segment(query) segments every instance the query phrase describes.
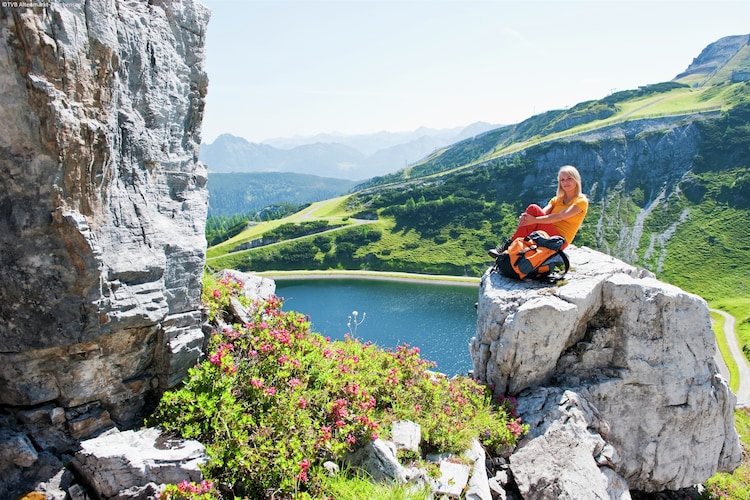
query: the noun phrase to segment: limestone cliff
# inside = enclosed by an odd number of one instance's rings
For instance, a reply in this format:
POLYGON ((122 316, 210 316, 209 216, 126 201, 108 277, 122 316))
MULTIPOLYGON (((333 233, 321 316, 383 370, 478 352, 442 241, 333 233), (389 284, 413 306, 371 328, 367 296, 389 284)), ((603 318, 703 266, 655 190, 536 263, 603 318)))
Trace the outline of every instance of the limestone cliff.
POLYGON ((715 345, 708 308, 703 299, 657 280, 647 273, 588 248, 569 248, 572 269, 566 282, 558 286, 512 281, 494 272, 485 273, 479 293, 477 331, 470 347, 476 377, 493 386, 496 393, 518 396, 520 413, 531 429, 510 459, 513 476, 524 498, 571 498, 629 498, 629 490, 647 491, 677 490, 701 483, 718 471, 731 471, 740 464, 741 450, 733 419, 735 398, 714 363, 715 345))
MULTIPOLYGON (((208 81, 204 66, 204 47, 209 11, 195 0, 166 1, 73 0, 32 8, 2 5, 0 18, 0 261, 0 406, 27 413, 25 420, 57 426, 55 437, 45 436, 59 449, 67 438, 81 438, 114 423, 127 424, 137 417, 149 397, 179 382, 202 350, 200 283, 206 248, 204 233, 207 206, 206 169, 198 160, 201 124, 208 81)), ((45 437, 35 436, 38 446, 45 448, 45 437)))

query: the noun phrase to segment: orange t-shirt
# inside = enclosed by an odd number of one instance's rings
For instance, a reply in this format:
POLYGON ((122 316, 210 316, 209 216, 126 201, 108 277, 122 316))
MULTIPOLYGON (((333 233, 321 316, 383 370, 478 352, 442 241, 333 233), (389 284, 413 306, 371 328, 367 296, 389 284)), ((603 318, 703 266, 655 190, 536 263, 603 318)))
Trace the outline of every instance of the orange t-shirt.
POLYGON ((579 195, 568 203, 564 204, 557 196, 553 197, 549 202, 551 206, 550 214, 561 212, 573 205, 580 207, 581 211, 577 214, 568 218, 552 223, 558 230, 561 236, 565 238, 566 242, 571 243, 578 231, 586 215, 588 207, 588 200, 584 195, 579 195))

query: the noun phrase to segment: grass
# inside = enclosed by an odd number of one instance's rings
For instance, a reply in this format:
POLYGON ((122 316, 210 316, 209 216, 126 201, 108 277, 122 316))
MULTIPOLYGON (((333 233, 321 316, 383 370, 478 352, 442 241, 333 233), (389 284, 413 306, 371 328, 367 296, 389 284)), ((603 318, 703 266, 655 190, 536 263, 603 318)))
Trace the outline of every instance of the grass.
POLYGON ((289 217, 276 220, 264 222, 251 226, 242 232, 224 242, 209 248, 207 251, 207 259, 215 258, 226 254, 232 251, 232 249, 239 245, 260 237, 265 232, 275 228, 289 221, 289 217))
POLYGON ((711 302, 713 307, 724 311, 735 317, 735 331, 740 347, 742 348, 747 345, 750 345, 750 297, 743 297, 724 298, 711 302))
MULTIPOLYGON (((623 105, 622 112, 631 119, 636 118, 656 117, 660 116, 710 111, 720 109, 726 101, 725 97, 731 86, 728 86, 720 92, 716 92, 711 89, 677 89, 665 94, 659 94, 636 101, 630 101, 623 105), (710 93, 710 98, 705 97, 710 93)), ((615 121, 623 116, 618 114, 613 117, 615 121)))
MULTIPOLYGON (((396 228, 394 219, 386 218, 381 221, 383 233, 383 238, 358 249, 355 256, 364 256, 370 253, 380 256, 383 260, 392 262, 401 261, 418 263, 422 262, 427 267, 456 260, 457 256, 461 256, 461 262, 476 263, 470 255, 466 255, 467 250, 481 249, 481 263, 485 260, 484 249, 480 241, 475 239, 470 232, 466 232, 457 238, 447 237, 445 243, 438 243, 433 239, 424 238, 414 230, 407 228, 396 228)), ((413 268, 410 272, 416 272, 413 268)))
POLYGON ((329 219, 338 218, 342 219, 350 216, 351 212, 346 207, 346 203, 352 197, 349 195, 322 201, 314 204, 310 208, 310 212, 314 213, 316 218, 324 218, 329 219))
MULTIPOLYGON (((617 113, 605 119, 585 123, 558 133, 552 134, 542 137, 536 137, 527 141, 514 143, 506 147, 498 149, 480 161, 484 161, 519 151, 540 143, 557 140, 568 136, 592 131, 629 120, 686 115, 722 110, 736 103, 737 97, 745 86, 745 81, 716 87, 682 88, 641 98, 619 103, 620 109, 617 113)), ((706 75, 701 75, 702 80, 706 75)))
POLYGON ((620 111, 608 118, 579 125, 558 133, 536 138, 523 142, 518 142, 496 150, 482 161, 522 150, 533 145, 559 139, 584 132, 589 132, 628 120, 669 116, 685 115, 723 109, 725 105, 733 102, 734 90, 745 83, 738 83, 727 85, 718 92, 713 88, 705 88, 693 89, 683 88, 620 103, 620 111))
MULTIPOLYGON (((742 343, 750 343, 750 325, 746 322, 748 315, 732 305, 733 300, 727 297, 747 296, 750 289, 750 277, 747 272, 749 260, 750 234, 735 230, 734 221, 743 219, 748 211, 729 208, 713 202, 707 202, 690 208, 690 215, 679 227, 674 236, 668 241, 663 271, 658 272, 658 278, 699 295, 711 303, 716 302, 720 308, 736 316, 738 323, 738 335, 742 343)), ((642 245, 649 243, 644 237, 642 245)))
POLYGON ((368 478, 351 474, 339 474, 323 480, 323 490, 326 495, 337 500, 385 499, 392 500, 426 500, 434 498, 428 486, 417 488, 411 485, 389 484, 375 483, 368 478))
POLYGON ((710 77, 706 80, 706 84, 711 84, 715 82, 727 81, 727 80, 731 79, 731 74, 732 68, 750 68, 750 46, 746 45, 737 52, 728 64, 727 64, 714 74, 708 75, 703 75, 710 77))
MULTIPOLYGON (((353 256, 363 262, 356 267, 340 265, 343 269, 369 269, 388 272, 424 273, 434 275, 445 275, 464 276, 466 267, 472 269, 470 276, 478 277, 489 262, 485 251, 499 242, 489 245, 485 243, 482 235, 468 231, 456 238, 444 234, 443 243, 437 243, 434 239, 424 238, 415 231, 408 228, 396 228, 393 218, 383 218, 376 221, 367 221, 368 227, 381 231, 382 239, 358 247, 353 256), (370 264, 366 264, 368 255, 375 260, 370 264)), ((208 253, 207 264, 212 269, 232 269, 261 272, 265 269, 253 267, 253 258, 260 259, 266 256, 282 256, 291 252, 303 240, 311 241, 316 235, 276 243, 256 248, 230 252, 241 242, 249 241, 273 227, 299 219, 298 213, 278 221, 259 224, 245 231, 229 241, 211 248, 208 253)), ((315 262, 290 264, 276 258, 274 271, 317 270, 326 270, 330 267, 322 254, 311 255, 315 262)), ((338 212, 338 217, 345 218, 339 201, 333 201, 331 209, 324 205, 316 214, 338 212)), ((334 229, 329 232, 332 236, 352 226, 353 222, 348 226, 334 229)))
MULTIPOLYGON (((314 203, 300 211, 283 218, 259 223, 252 226, 226 241, 207 249, 207 261, 213 266, 228 267, 212 261, 233 252, 233 248, 258 238, 266 232, 287 223, 297 223, 310 220, 326 220, 332 223, 344 223, 351 226, 355 222, 347 219, 353 214, 345 208, 345 204, 348 197, 340 197, 314 203)), ((238 252, 233 262, 243 254, 249 251, 248 250, 238 252)))

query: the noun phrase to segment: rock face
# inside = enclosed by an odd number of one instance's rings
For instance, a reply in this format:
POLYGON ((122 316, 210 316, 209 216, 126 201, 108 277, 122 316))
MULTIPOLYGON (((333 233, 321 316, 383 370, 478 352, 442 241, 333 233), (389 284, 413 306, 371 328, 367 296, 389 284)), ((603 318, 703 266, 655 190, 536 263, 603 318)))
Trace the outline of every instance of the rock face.
MULTIPOLYGON (((206 247, 204 232, 207 207, 206 168, 198 162, 201 123, 208 81, 204 68, 204 44, 209 11, 195 0, 124 2, 112 0, 72 0, 34 8, 1 6, 0 18, 0 228, 0 406, 33 413, 27 418, 60 425, 64 434, 75 439, 85 438, 110 425, 134 422, 149 397, 177 383, 199 356, 204 341, 200 305, 201 279, 206 247)), ((63 447, 65 437, 48 437, 63 447)))
POLYGON ((588 248, 569 248, 572 269, 566 282, 560 286, 508 280, 497 273, 485 273, 479 292, 477 332, 470 345, 475 376, 494 387, 495 393, 519 396, 519 411, 531 430, 511 457, 511 470, 522 494, 534 493, 533 498, 624 498, 628 489, 649 492, 680 489, 703 482, 717 471, 731 471, 741 463, 741 450, 733 419, 735 399, 714 363, 715 344, 708 308, 701 298, 661 282, 631 266, 588 248))

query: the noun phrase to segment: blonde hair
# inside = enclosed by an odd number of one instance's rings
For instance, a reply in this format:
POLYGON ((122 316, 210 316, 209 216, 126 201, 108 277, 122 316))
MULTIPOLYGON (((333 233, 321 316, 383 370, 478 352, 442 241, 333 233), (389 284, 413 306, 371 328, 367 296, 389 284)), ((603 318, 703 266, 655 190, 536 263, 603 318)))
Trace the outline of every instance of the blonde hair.
POLYGON ((576 196, 582 195, 582 183, 580 174, 575 166, 569 165, 565 165, 560 168, 558 172, 557 179, 557 197, 561 200, 564 198, 565 194, 560 181, 562 174, 567 174, 575 180, 576 184, 576 196))

